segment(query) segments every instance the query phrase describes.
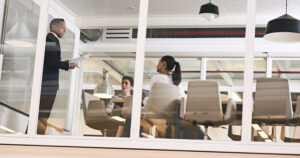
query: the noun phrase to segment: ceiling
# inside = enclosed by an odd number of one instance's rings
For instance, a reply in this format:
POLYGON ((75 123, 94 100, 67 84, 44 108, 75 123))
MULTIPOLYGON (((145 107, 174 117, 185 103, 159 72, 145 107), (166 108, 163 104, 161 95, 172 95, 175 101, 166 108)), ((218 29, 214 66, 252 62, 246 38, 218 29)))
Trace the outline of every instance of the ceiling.
MULTIPOLYGON (((168 28, 175 27, 180 28, 195 27, 199 28, 202 27, 206 28, 213 27, 244 27, 246 24, 247 0, 212 0, 212 2, 219 7, 220 17, 213 21, 207 21, 199 16, 199 12, 200 6, 208 2, 208 0, 149 0, 149 14, 147 25, 153 28, 168 28)), ((77 17, 77 25, 81 28, 87 29, 104 28, 130 28, 137 27, 138 23, 139 4, 139 0, 56 0, 57 3, 64 8, 77 17)), ((276 18, 285 13, 285 0, 257 0, 257 17, 256 24, 259 26, 265 26, 269 20, 276 18)), ((300 19, 300 13, 298 9, 300 5, 300 0, 288 0, 288 13, 296 18, 300 19)))
MULTIPOLYGON (((139 7, 139 0, 57 0, 68 8, 79 17, 90 16, 137 16, 139 7)), ((201 5, 207 3, 209 0, 149 0, 149 15, 152 16, 168 15, 179 16, 198 16, 199 9, 201 5)), ((223 16, 241 16, 239 15, 246 16, 246 10, 247 0, 212 0, 212 2, 219 7, 220 13, 223 16)), ((285 13, 285 0, 258 0, 257 5, 257 16, 266 15, 279 15, 285 13)), ((300 0, 288 0, 288 14, 299 14, 300 0)))

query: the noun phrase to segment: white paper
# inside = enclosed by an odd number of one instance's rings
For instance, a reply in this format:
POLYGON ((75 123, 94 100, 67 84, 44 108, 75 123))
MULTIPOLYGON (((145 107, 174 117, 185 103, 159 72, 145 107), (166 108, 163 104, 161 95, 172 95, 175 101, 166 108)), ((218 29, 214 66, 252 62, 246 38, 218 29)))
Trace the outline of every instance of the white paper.
POLYGON ((69 63, 73 63, 78 64, 84 61, 90 57, 91 56, 90 52, 89 54, 84 55, 80 57, 74 58, 69 61, 69 63))

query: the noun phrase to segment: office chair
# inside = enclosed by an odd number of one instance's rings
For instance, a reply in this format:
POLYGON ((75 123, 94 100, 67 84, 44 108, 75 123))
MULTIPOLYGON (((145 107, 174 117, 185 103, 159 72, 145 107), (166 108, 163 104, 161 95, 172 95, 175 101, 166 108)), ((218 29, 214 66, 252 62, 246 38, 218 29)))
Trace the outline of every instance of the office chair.
POLYGON ((231 104, 227 104, 226 111, 224 115, 223 112, 220 95, 219 90, 218 82, 214 81, 208 81, 199 80, 195 81, 190 81, 188 84, 187 99, 186 103, 185 114, 183 114, 183 120, 193 123, 196 127, 196 125, 204 125, 205 127, 204 135, 204 139, 208 140, 208 126, 218 126, 228 124, 230 120, 231 110, 231 104))
POLYGON ((293 118, 293 112, 292 108, 291 95, 289 89, 289 83, 287 79, 281 78, 263 78, 257 79, 256 86, 256 91, 254 103, 253 116, 253 121, 251 122, 261 125, 269 125, 273 126, 272 130, 273 140, 276 141, 276 125, 284 125, 288 126, 293 118))
POLYGON ((93 95, 83 91, 82 94, 82 101, 84 116, 85 122, 88 127, 99 130, 103 133, 103 136, 115 136, 116 131, 119 125, 123 125, 125 123, 116 120, 111 117, 106 111, 105 105, 104 101, 93 95))
POLYGON ((180 98, 179 89, 177 86, 168 84, 166 83, 161 83, 158 82, 154 83, 151 89, 148 100, 145 107, 145 111, 142 114, 142 118, 145 119, 161 119, 166 120, 166 137, 170 138, 171 136, 171 125, 175 125, 176 121, 176 119, 179 119, 179 110, 180 98))
POLYGON ((297 97, 296 107, 293 119, 291 125, 292 126, 289 126, 288 130, 286 130, 284 131, 288 133, 286 134, 285 135, 285 139, 289 140, 291 142, 300 142, 300 126, 299 128, 300 122, 300 96, 297 97))

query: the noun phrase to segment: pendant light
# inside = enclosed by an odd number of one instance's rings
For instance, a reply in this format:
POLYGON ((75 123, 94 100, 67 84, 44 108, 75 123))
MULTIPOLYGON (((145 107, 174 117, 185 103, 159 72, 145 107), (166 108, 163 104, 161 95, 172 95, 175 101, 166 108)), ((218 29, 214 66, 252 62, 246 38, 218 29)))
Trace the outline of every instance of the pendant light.
POLYGON ((286 1, 286 13, 283 15, 279 17, 268 22, 264 37, 264 39, 271 41, 278 42, 300 42, 300 21, 297 19, 287 14, 287 0, 286 1))
POLYGON ((199 12, 200 16, 202 16, 203 17, 209 21, 213 20, 214 19, 219 17, 219 10, 217 6, 211 3, 211 0, 209 2, 209 3, 202 5, 199 12))
MULTIPOLYGON (((16 10, 15 19, 10 19, 15 21, 14 25, 4 34, 5 36, 4 40, 5 39, 4 43, 8 45, 19 47, 33 47, 33 42, 35 38, 31 30, 29 24, 28 26, 30 19, 29 21, 28 14, 30 12, 21 8, 20 7, 21 4, 17 4, 15 10, 16 10)), ((5 15, 7 19, 7 16, 8 12, 6 12, 5 15)), ((10 5, 8 0, 6 5, 10 5)), ((31 4, 33 9, 33 1, 31 4)))
POLYGON ((107 99, 112 97, 114 95, 114 91, 112 86, 109 81, 109 75, 107 70, 103 69, 103 77, 102 81, 98 82, 98 83, 95 89, 94 88, 94 92, 93 95, 103 99, 107 99))

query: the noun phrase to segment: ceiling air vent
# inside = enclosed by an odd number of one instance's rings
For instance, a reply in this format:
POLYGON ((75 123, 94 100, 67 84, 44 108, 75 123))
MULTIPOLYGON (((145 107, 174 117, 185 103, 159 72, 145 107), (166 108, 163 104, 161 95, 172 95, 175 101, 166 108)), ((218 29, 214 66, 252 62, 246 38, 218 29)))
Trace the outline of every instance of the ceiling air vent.
POLYGON ((118 40, 131 39, 132 37, 132 29, 128 28, 124 29, 105 29, 104 32, 105 38, 103 39, 110 40, 118 40))

